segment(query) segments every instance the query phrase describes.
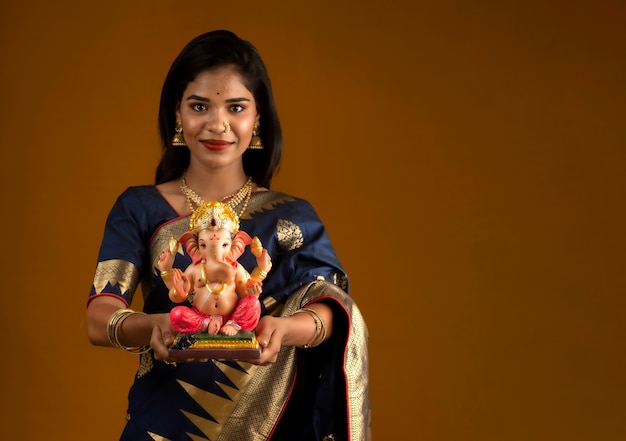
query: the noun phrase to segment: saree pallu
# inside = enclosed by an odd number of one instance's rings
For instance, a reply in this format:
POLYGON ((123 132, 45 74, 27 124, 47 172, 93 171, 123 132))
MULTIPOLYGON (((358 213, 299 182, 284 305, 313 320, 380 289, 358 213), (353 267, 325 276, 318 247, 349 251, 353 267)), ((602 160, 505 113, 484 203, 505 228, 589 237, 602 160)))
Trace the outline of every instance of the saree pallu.
MULTIPOLYGON (((259 192, 252 195, 246 213, 240 218, 240 229, 260 239, 272 258, 273 267, 265 281, 260 299, 264 314, 288 316, 307 303, 322 301, 332 307, 334 314, 334 330, 331 339, 316 348, 304 349, 283 347, 274 365, 261 367, 242 362, 213 360, 202 363, 179 363, 176 367, 154 360, 151 352, 142 355, 134 383, 130 391, 126 425, 121 440, 328 440, 369 440, 369 407, 367 383, 367 330, 359 310, 347 294, 348 286, 347 278, 336 256, 324 227, 311 205, 306 201, 276 192, 259 192)), ((131 187, 119 197, 108 218, 90 298, 102 295, 117 296, 129 305, 140 282, 145 313, 166 313, 179 304, 171 303, 157 265, 159 256, 172 237, 178 237, 189 228, 189 215, 179 217, 153 186, 131 187)), ((173 266, 183 269, 192 262, 182 246, 173 266)), ((248 251, 238 260, 249 271, 255 266, 255 258, 248 251)))

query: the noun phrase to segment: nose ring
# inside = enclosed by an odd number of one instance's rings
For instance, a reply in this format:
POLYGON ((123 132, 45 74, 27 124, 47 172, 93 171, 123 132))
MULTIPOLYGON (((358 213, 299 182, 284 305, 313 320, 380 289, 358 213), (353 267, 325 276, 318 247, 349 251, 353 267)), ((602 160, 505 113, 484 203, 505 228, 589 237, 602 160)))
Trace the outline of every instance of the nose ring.
POLYGON ((231 128, 229 122, 225 121, 223 123, 225 129, 223 133, 225 134, 229 134, 231 132, 231 128))

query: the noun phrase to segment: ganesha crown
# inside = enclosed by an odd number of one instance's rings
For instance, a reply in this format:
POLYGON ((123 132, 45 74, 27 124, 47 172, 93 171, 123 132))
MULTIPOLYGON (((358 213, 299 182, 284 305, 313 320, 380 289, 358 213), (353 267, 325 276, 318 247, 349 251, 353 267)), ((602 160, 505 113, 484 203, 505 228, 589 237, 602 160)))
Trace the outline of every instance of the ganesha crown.
POLYGON ((229 206, 218 201, 209 201, 201 205, 195 210, 190 219, 190 229, 193 233, 197 233, 202 230, 214 230, 225 229, 232 234, 236 234, 239 229, 239 218, 233 209, 229 206))

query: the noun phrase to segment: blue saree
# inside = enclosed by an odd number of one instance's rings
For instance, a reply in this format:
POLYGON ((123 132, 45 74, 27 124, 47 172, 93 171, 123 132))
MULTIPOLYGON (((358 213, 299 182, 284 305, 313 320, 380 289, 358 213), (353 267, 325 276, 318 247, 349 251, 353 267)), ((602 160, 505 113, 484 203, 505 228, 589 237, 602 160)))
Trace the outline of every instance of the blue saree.
MULTIPOLYGON (((348 288, 347 278, 336 256, 324 227, 311 205, 304 200, 276 192, 260 192, 252 194, 247 211, 240 219, 240 229, 260 239, 272 258, 273 266, 263 285, 261 300, 263 314, 287 316, 306 304, 322 300, 333 309, 335 319, 333 337, 319 347, 308 349, 284 347, 274 365, 261 367, 242 362, 213 360, 203 363, 179 363, 176 367, 154 359, 151 352, 141 355, 134 383, 130 390, 126 425, 121 440, 318 440, 360 440, 369 438, 369 404, 367 394, 367 330, 359 310, 347 294, 348 288)), ((90 297, 106 295, 119 297, 129 306, 140 283, 146 313, 167 313, 177 304, 171 302, 157 266, 158 258, 172 237, 178 237, 189 228, 189 214, 181 216, 173 210, 154 186, 130 187, 118 198, 108 217, 90 297)), ((184 270, 192 261, 183 249, 176 257, 174 266, 184 270)), ((238 261, 247 269, 255 268, 255 258, 247 251, 238 261)))

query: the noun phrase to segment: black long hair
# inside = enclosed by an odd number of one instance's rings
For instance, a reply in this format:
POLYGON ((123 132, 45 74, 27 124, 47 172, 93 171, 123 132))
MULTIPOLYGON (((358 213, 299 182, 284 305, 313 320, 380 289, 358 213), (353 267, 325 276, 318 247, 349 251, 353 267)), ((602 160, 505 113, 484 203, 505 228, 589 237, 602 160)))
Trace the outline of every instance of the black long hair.
POLYGON ((184 47, 171 66, 162 88, 158 118, 163 154, 156 171, 155 183, 160 184, 180 177, 189 164, 190 157, 189 148, 171 145, 171 140, 175 132, 176 109, 188 84, 204 71, 232 65, 242 77, 244 84, 254 97, 260 117, 260 136, 265 148, 261 150, 247 150, 243 155, 244 172, 254 180, 258 185, 269 188, 273 176, 279 164, 282 152, 282 133, 274 102, 270 80, 263 62, 255 47, 250 42, 241 39, 232 32, 224 30, 218 30, 205 33, 195 38, 184 47))

